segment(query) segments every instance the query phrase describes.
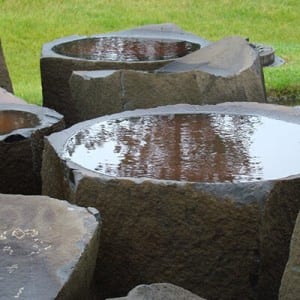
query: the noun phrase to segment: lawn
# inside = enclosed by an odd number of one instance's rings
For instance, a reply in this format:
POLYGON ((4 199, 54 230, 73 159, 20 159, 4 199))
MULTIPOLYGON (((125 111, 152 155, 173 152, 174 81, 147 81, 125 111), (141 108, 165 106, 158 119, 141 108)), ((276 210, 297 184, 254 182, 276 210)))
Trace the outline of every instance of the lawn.
POLYGON ((175 23, 183 29, 212 41, 218 40, 226 36, 237 35, 250 38, 250 41, 272 45, 276 50, 276 54, 287 62, 284 66, 264 69, 268 95, 275 96, 300 104, 300 0, 294 0, 216 0, 212 1, 196 0, 126 0, 70 0, 66 1, 60 0, 0 0, 0 36, 7 63, 14 86, 15 93, 29 102, 40 104, 42 100, 39 65, 39 61, 42 44, 58 38, 74 34, 85 35, 115 31, 152 23, 175 23))

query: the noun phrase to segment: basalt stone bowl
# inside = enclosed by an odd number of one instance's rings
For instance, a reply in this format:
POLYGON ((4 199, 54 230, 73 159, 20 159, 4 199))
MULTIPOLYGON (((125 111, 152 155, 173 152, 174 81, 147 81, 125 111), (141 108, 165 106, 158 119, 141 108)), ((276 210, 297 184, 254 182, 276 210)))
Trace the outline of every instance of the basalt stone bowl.
POLYGON ((50 109, 40 107, 35 105, 11 104, 0 104, 0 155, 1 159, 0 170, 0 192, 10 194, 41 194, 41 178, 40 173, 43 147, 44 143, 44 136, 63 129, 64 125, 63 116, 50 109))
POLYGON ((209 43, 201 38, 189 33, 183 31, 173 24, 159 24, 146 26, 129 30, 100 35, 88 36, 72 36, 66 37, 44 44, 43 47, 40 62, 42 83, 43 99, 43 105, 54 109, 64 115, 67 126, 76 122, 76 112, 71 104, 71 97, 69 87, 69 81, 72 71, 89 70, 124 69, 144 70, 151 71, 163 66, 168 63, 188 54, 209 43))
POLYGON ((300 205, 300 165, 298 157, 300 150, 300 111, 294 108, 265 104, 240 102, 211 105, 174 105, 142 110, 128 111, 83 122, 46 138, 42 172, 44 194, 84 206, 94 206, 102 213, 103 221, 100 249, 95 276, 100 299, 125 295, 134 285, 147 282, 169 282, 183 287, 208 299, 270 299, 277 295, 282 273, 288 257, 289 241, 300 205))

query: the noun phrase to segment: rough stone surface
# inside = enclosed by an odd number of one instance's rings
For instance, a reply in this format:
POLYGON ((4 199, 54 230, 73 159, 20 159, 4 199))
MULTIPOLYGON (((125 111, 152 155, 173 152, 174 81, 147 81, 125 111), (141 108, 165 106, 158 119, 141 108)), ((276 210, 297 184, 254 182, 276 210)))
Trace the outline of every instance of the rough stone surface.
POLYGON ((0 215, 0 299, 31 299, 90 299, 89 288, 92 278, 96 260, 99 241, 100 222, 95 219, 100 217, 98 212, 94 209, 87 209, 72 205, 65 201, 61 201, 42 196, 28 196, 0 194, 0 202, 1 206, 0 215))
POLYGON ((77 111, 77 122, 112 113, 140 108, 149 108, 162 105, 182 103, 197 104, 212 104, 231 101, 247 101, 266 102, 266 97, 263 74, 258 55, 254 49, 243 39, 238 37, 229 37, 203 48, 173 62, 152 73, 131 70, 105 71, 74 71, 70 79, 70 86, 72 98, 71 106, 77 111))
MULTIPOLYGON (((0 155, 1 159, 0 168, 0 192, 11 194, 41 194, 41 178, 40 173, 44 140, 44 136, 63 129, 64 125, 63 117, 59 114, 52 110, 33 105, 9 104, 0 104, 0 111, 6 111, 27 112, 31 113, 39 119, 40 124, 33 128, 22 128, 14 130, 6 134, 0 135, 0 155)), ((7 125, 5 120, 0 125, 7 125)))
POLYGON ((292 178, 289 180, 278 181, 267 199, 262 220, 261 237, 261 245, 260 249, 261 257, 261 267, 259 279, 259 299, 263 300, 268 299, 277 299, 282 277, 289 255, 289 248, 290 242, 298 212, 300 209, 300 178, 292 178))
POLYGON ((279 300, 290 300, 299 299, 300 295, 300 212, 297 218, 290 245, 290 249, 288 262, 285 269, 281 283, 279 295, 279 300))
MULTIPOLYGON (((40 61, 43 97, 43 105, 54 109, 63 114, 67 125, 76 123, 81 110, 76 109, 72 104, 69 83, 69 79, 73 71, 86 70, 128 69, 141 70, 154 70, 171 61, 171 60, 148 61, 130 62, 103 61, 99 60, 90 60, 70 57, 57 54, 52 48, 63 43, 85 38, 85 36, 70 36, 47 43, 43 47, 40 61)), ((160 24, 157 26, 148 26, 102 35, 96 35, 91 37, 105 37, 109 36, 120 37, 130 37, 141 38, 145 37, 159 40, 163 38, 179 40, 185 40, 201 44, 207 44, 207 42, 201 38, 191 34, 184 32, 176 26, 169 24, 160 24)))
POLYGON ((66 140, 77 131, 97 122, 120 117, 127 117, 155 113, 164 114, 177 109, 182 112, 207 112, 257 114, 298 123, 300 111, 292 108, 266 104, 240 102, 205 106, 175 105, 146 110, 129 111, 80 123, 62 132, 53 134, 46 138, 46 142, 42 169, 43 193, 55 197, 69 200, 73 203, 85 206, 94 206, 100 210, 103 216, 103 227, 96 276, 99 298, 119 297, 125 294, 134 286, 147 282, 172 282, 208 299, 259 299, 275 299, 264 295, 272 294, 282 274, 288 255, 288 246, 296 216, 300 208, 299 200, 299 177, 245 183, 209 184, 130 178, 114 178, 89 171, 70 161, 66 161, 60 158, 66 140))
POLYGON ((22 99, 17 97, 11 93, 4 89, 0 87, 0 105, 1 103, 20 104, 27 104, 25 100, 22 99))
POLYGON ((0 89, 1 87, 5 89, 9 92, 13 93, 13 89, 11 81, 7 67, 1 43, 1 39, 0 42, 0 89))
POLYGON ((204 300, 204 299, 182 288, 169 283, 155 283, 157 284, 144 285, 140 285, 131 290, 126 297, 106 299, 109 300, 146 300, 144 299, 151 300, 204 300))

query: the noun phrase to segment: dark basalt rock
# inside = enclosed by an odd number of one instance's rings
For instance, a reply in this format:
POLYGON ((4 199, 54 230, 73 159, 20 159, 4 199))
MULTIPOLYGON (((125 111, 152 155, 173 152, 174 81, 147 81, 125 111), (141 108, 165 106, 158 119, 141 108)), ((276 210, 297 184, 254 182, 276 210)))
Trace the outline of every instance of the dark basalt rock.
POLYGON ((9 104, 0 104, 0 157, 2 157, 0 165, 0 192, 11 194, 41 194, 41 178, 40 173, 44 141, 44 137, 52 133, 64 129, 64 124, 63 117, 59 114, 52 110, 33 105, 9 104))
POLYGON ((92 208, 84 208, 72 205, 67 202, 42 196, 28 196, 0 194, 0 248, 1 252, 0 269, 0 300, 15 299, 50 299, 70 300, 81 299, 91 299, 90 288, 96 261, 99 240, 100 226, 100 217, 98 211, 92 208))
MULTIPOLYGON (((189 43, 195 45, 206 45, 208 42, 201 38, 189 33, 183 31, 175 25, 169 24, 161 24, 158 26, 146 26, 139 28, 101 35, 97 35, 88 37, 84 36, 71 36, 56 40, 48 43, 43 46, 40 62, 42 83, 43 101, 43 105, 54 109, 63 114, 67 125, 75 124, 79 118, 77 116, 80 112, 72 104, 69 83, 69 79, 73 71, 84 70, 128 69, 139 70, 155 70, 169 62, 173 61, 175 57, 153 60, 148 54, 156 51, 160 52, 159 46, 156 50, 152 45, 146 52, 145 59, 137 60, 130 60, 124 59, 123 52, 119 50, 125 48, 126 38, 129 45, 129 52, 140 52, 133 50, 138 48, 139 41, 160 42, 163 44, 171 42, 180 43, 189 43), (102 47, 97 44, 105 41, 112 38, 115 45, 119 40, 123 43, 116 47, 112 45, 116 52, 111 54, 112 59, 108 59, 106 54, 101 58, 100 54, 102 47), (115 60, 115 55, 121 60, 115 60)), ((180 47, 175 46, 176 51, 182 52, 180 47)))
POLYGON ((290 245, 289 257, 282 279, 280 288, 279 299, 282 300, 290 300, 297 299, 300 294, 300 236, 300 214, 299 212, 293 232, 290 245))
POLYGON ((9 92, 13 93, 13 89, 12 84, 7 67, 1 43, 1 39, 0 41, 0 88, 3 88, 9 92))
POLYGON ((77 122, 112 113, 140 108, 149 108, 164 105, 181 103, 198 104, 213 104, 222 102, 247 101, 266 102, 266 95, 264 83, 264 78, 258 55, 254 49, 243 39, 238 37, 230 37, 217 42, 176 60, 151 73, 130 70, 74 71, 70 79, 70 84, 72 99, 71 105, 78 112, 75 118, 77 122))
MULTIPOLYGON (((102 212, 104 223, 97 266, 95 275, 99 299, 124 295, 134 286, 143 282, 172 282, 208 299, 269 299, 278 292, 280 281, 288 256, 289 241, 294 223, 300 207, 299 170, 292 170, 285 175, 281 175, 243 180, 200 182, 184 180, 168 180, 146 175, 134 177, 129 175, 107 174, 114 170, 114 163, 108 160, 105 168, 94 169, 86 165, 76 162, 75 157, 85 157, 72 151, 77 148, 90 147, 89 156, 97 147, 98 141, 114 158, 123 148, 123 144, 133 150, 123 160, 128 164, 138 157, 149 169, 153 166, 142 156, 132 156, 141 148, 143 153, 164 155, 160 150, 146 151, 148 146, 155 145, 156 139, 147 139, 147 143, 141 142, 138 131, 122 139, 122 134, 127 132, 127 127, 120 120, 128 120, 128 127, 134 129, 136 125, 129 122, 145 116, 168 116, 171 122, 176 114, 215 114, 225 117, 222 128, 240 134, 226 116, 241 115, 241 123, 249 116, 261 116, 288 126, 294 126, 298 133, 300 111, 294 108, 265 104, 240 102, 201 106, 183 105, 168 106, 144 110, 129 111, 84 122, 46 138, 42 172, 44 194, 63 199, 85 206, 94 206, 102 212), (108 137, 118 137, 116 147, 108 148, 114 145, 113 140, 103 141, 93 125, 97 124, 106 132, 106 124, 113 126, 114 122, 120 122, 121 131, 107 131, 108 137), (85 142, 84 137, 88 132, 94 136, 85 142)), ((245 158, 243 148, 250 152, 247 138, 237 148, 226 143, 224 138, 214 136, 208 144, 218 145, 246 167, 250 159, 245 158), (234 149, 239 149, 240 154, 236 153, 234 149)), ((284 144, 284 148, 276 147, 276 152, 267 151, 267 157, 284 149, 299 150, 286 144, 281 137, 289 136, 298 141, 299 137, 288 130, 283 135, 273 136, 280 129, 274 125, 269 133, 262 136, 261 143, 269 144, 269 137, 280 142, 276 145, 284 144)), ((172 134, 166 133, 165 143, 171 142, 174 138, 172 134)), ((164 130, 159 131, 153 126, 153 132, 165 134, 164 130)), ((247 123, 251 133, 256 128, 247 123)), ((214 132, 218 132, 217 126, 212 126, 214 132)), ((141 124, 147 124, 148 120, 143 119, 141 124)), ((188 143, 188 137, 183 135, 184 140, 188 143)), ((148 137, 147 131, 140 131, 148 137)), ((212 153, 206 159, 212 159, 212 153)), ((120 170, 125 166, 120 164, 120 170)), ((215 155, 217 162, 219 156, 215 155)))

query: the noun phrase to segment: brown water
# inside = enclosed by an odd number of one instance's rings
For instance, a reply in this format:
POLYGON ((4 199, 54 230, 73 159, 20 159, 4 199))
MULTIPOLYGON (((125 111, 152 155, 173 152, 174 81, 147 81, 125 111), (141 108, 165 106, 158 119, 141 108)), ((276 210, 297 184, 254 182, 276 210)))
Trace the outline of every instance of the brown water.
POLYGON ((96 124, 87 129, 80 131, 70 138, 65 146, 64 158, 72 161, 88 169, 111 176, 124 177, 146 177, 159 179, 180 180, 197 182, 254 181, 266 179, 273 179, 300 173, 300 125, 289 123, 260 116, 238 115, 204 114, 187 114, 184 115, 148 116, 118 120, 114 120, 96 124))
POLYGON ((40 124, 40 121, 38 117, 34 114, 28 112, 20 111, 8 110, 6 111, 0 111, 0 134, 2 135, 7 134, 13 131, 14 130, 24 128, 34 128, 40 124))
POLYGON ((87 38, 64 43, 54 47, 53 49, 56 53, 71 57, 82 58, 92 60, 115 61, 151 61, 172 59, 184 56, 200 48, 200 45, 185 41, 165 40, 139 39, 135 38, 113 37, 104 37, 100 38, 87 38))

